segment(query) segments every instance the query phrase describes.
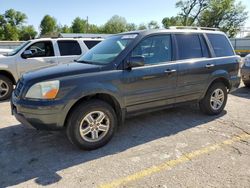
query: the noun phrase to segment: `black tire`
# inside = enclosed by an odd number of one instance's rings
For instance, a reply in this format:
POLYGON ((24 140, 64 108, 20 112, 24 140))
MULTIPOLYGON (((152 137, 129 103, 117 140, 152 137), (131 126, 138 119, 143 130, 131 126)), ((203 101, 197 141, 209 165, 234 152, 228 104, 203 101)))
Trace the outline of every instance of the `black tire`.
POLYGON ((222 83, 221 82, 217 82, 210 86, 206 93, 206 94, 203 99, 199 102, 199 106, 202 112, 208 115, 217 115, 221 113, 224 109, 227 101, 227 98, 228 94, 226 86, 222 83), (218 89, 222 91, 223 91, 224 99, 222 105, 217 109, 215 109, 211 106, 213 106, 210 100, 215 91, 218 90, 218 89))
POLYGON ((11 80, 7 77, 3 75, 0 75, 0 85, 1 83, 0 88, 0 101, 6 100, 10 98, 13 90, 13 84, 11 80), (7 90, 2 91, 1 88, 5 89, 7 90))
MULTIPOLYGON (((67 125, 67 135, 72 144, 73 144, 79 148, 85 150, 91 150, 99 148, 103 146, 109 142, 113 136, 115 132, 117 125, 117 117, 114 110, 110 105, 103 101, 99 100, 90 100, 92 101, 84 102, 76 107, 72 112, 69 118, 67 125), (105 118, 104 121, 108 119, 109 123, 109 127, 105 134, 102 132, 100 133, 104 135, 100 140, 92 142, 85 140, 86 139, 88 135, 87 135, 83 138, 80 133, 80 127, 82 126, 81 122, 91 113, 97 111, 101 112, 105 114, 105 118)), ((89 134, 90 138, 92 135, 92 130, 89 134)))
POLYGON ((246 87, 250 87, 250 82, 244 82, 244 84, 246 87))

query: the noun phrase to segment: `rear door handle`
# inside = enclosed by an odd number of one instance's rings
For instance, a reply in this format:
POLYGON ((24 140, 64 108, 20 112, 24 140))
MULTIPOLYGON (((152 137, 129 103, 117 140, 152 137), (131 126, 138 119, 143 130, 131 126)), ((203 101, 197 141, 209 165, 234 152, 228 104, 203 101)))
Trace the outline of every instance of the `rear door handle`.
POLYGON ((213 64, 208 64, 204 67, 209 68, 216 66, 213 64))
POLYGON ((168 69, 164 71, 164 72, 168 74, 175 73, 177 71, 174 69, 168 69))

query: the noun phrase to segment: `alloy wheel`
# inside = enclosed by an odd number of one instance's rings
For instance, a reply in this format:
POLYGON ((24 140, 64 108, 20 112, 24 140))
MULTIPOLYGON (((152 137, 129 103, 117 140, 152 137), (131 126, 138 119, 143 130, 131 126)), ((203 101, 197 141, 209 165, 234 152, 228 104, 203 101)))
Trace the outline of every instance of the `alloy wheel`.
POLYGON ((86 141, 91 142, 96 142, 100 140, 108 133, 110 126, 110 122, 109 118, 104 112, 98 111, 94 111, 89 113, 83 118, 83 119, 80 124, 79 130, 80 132, 81 137, 86 141))

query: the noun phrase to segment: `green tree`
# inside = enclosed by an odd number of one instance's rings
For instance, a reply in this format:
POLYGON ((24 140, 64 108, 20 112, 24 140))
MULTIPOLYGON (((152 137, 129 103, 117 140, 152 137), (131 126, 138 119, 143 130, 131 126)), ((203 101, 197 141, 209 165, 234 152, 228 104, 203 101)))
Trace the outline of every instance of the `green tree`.
POLYGON ((4 40, 4 28, 5 20, 3 15, 0 15, 0 40, 4 40))
POLYGON ((71 28, 73 33, 86 33, 87 31, 87 21, 83 19, 79 18, 81 17, 77 17, 73 20, 71 28))
POLYGON ((92 24, 88 24, 88 31, 86 32, 91 33, 99 33, 100 32, 100 28, 96 25, 92 24))
POLYGON ((13 41, 18 40, 19 36, 18 34, 18 30, 17 27, 12 26, 11 24, 7 23, 4 27, 4 40, 9 40, 13 41))
POLYGON ((136 24, 132 23, 127 23, 126 28, 127 31, 132 31, 137 30, 137 28, 136 24))
POLYGON ((183 26, 183 21, 182 17, 178 16, 174 16, 169 18, 167 17, 162 20, 162 23, 165 28, 169 28, 171 26, 183 26))
POLYGON ((235 0, 181 0, 176 3, 176 7, 180 9, 178 16, 169 18, 164 18, 162 22, 165 28, 171 25, 196 26, 209 27, 215 27, 220 29, 225 32, 231 37, 235 36, 244 24, 248 17, 248 12, 244 9, 247 9, 242 4, 242 3, 235 0))
POLYGON ((213 27, 218 28, 223 31, 227 33, 229 37, 233 37, 236 36, 242 26, 244 26, 245 21, 248 19, 248 13, 249 12, 245 11, 245 6, 243 6, 241 2, 236 3, 236 1, 234 0, 220 0, 220 2, 217 1, 219 0, 210 0, 210 2, 208 8, 200 15, 198 24, 201 26, 208 27, 213 27))
POLYGON ((113 17, 106 22, 103 28, 103 32, 106 33, 110 33, 110 34, 123 32, 127 31, 127 22, 125 18, 123 17, 117 16, 119 15, 114 15, 113 17))
POLYGON ((32 25, 28 25, 30 26, 23 26, 20 28, 19 35, 19 40, 25 40, 23 41, 33 39, 36 37, 37 33, 32 25))
POLYGON ((12 26, 16 26, 17 27, 23 24, 27 18, 27 16, 23 13, 19 11, 15 11, 14 9, 10 9, 6 11, 4 15, 4 17, 7 23, 8 23, 12 26))
POLYGON ((56 19, 52 17, 49 15, 45 15, 42 20, 40 24, 40 27, 41 31, 40 35, 46 35, 57 31, 57 26, 56 19))
POLYGON ((18 40, 19 36, 19 30, 22 25, 26 21, 27 17, 25 14, 18 11, 13 10, 15 9, 10 9, 6 11, 5 12, 5 13, 1 15, 0 16, 0 39, 3 40, 18 40))
POLYGON ((209 2, 211 0, 188 0, 182 1, 184 0, 179 0, 178 2, 177 0, 176 7, 179 8, 181 10, 177 18, 182 18, 180 19, 181 21, 183 26, 189 26, 195 24, 195 23, 202 12, 207 8, 208 8, 209 2))
POLYGON ((71 33, 72 31, 72 30, 69 26, 65 25, 61 26, 63 25, 58 25, 57 28, 58 32, 63 33, 71 33))
POLYGON ((159 29, 160 28, 159 24, 155 21, 150 21, 148 24, 148 29, 159 29))
POLYGON ((138 30, 146 30, 147 28, 148 27, 144 24, 142 23, 138 26, 138 30))

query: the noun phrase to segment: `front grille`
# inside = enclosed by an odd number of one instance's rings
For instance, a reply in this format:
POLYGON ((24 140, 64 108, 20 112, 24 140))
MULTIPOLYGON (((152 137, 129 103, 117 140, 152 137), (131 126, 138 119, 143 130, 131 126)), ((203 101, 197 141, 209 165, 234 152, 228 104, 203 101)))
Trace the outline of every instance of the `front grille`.
POLYGON ((23 87, 23 85, 22 81, 19 81, 17 84, 16 89, 15 87, 14 94, 17 96, 15 97, 19 97, 21 91, 23 87))

